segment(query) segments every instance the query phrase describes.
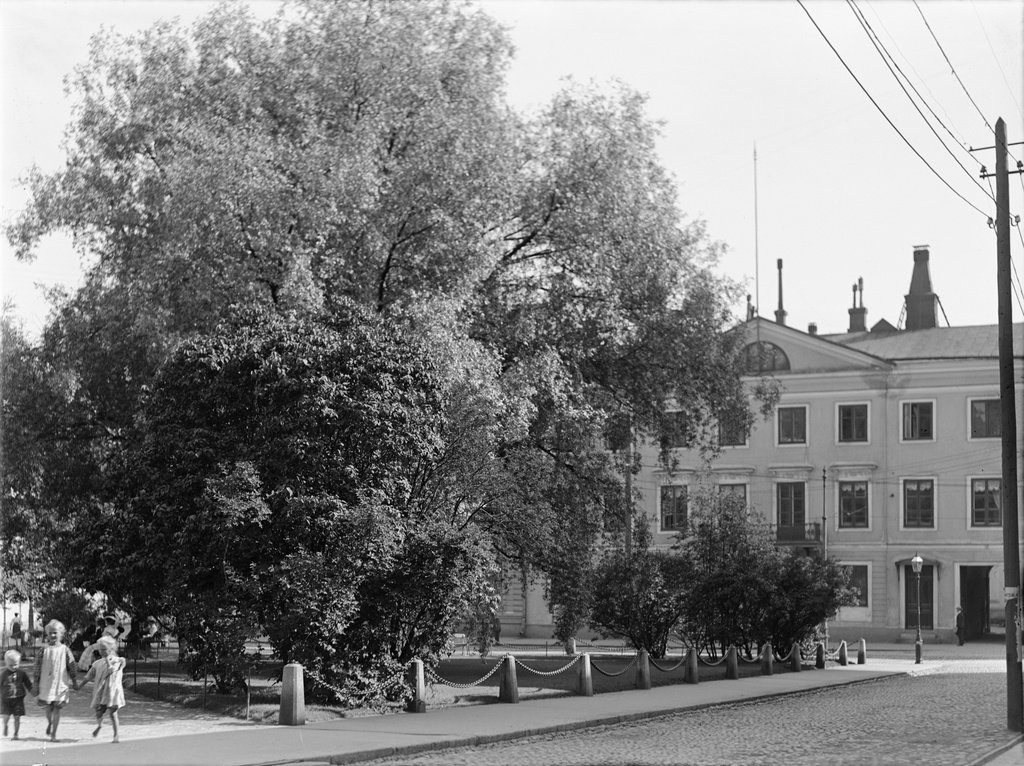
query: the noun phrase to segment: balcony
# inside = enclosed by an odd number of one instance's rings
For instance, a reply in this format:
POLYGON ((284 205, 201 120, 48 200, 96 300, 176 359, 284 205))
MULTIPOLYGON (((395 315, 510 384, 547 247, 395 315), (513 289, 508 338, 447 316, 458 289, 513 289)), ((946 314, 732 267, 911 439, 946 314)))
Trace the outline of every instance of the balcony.
POLYGON ((782 545, 809 546, 822 544, 821 523, 809 523, 796 525, 773 525, 774 535, 777 544, 782 545))

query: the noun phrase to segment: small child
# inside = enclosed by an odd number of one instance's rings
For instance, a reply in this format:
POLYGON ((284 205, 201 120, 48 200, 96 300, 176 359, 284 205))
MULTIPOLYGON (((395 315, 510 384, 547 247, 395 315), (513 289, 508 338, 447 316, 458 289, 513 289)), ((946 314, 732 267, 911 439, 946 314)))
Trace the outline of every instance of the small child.
POLYGON ((13 714, 14 720, 14 727, 13 740, 19 740, 20 720, 25 714, 24 699, 27 691, 32 692, 33 686, 26 672, 20 668, 21 654, 16 650, 11 649, 5 653, 4 658, 5 667, 0 673, 0 710, 2 710, 3 728, 3 735, 7 737, 9 719, 13 714))
POLYGON ((118 710, 125 705, 123 686, 123 672, 127 661, 117 655, 117 644, 114 638, 105 634, 97 642, 97 647, 102 656, 93 663, 81 684, 83 686, 91 680, 96 681, 91 702, 96 714, 97 725, 93 732, 93 737, 97 737, 101 730, 103 714, 109 710, 113 733, 113 743, 119 743, 119 723, 118 710))
POLYGON ((50 736, 50 741, 56 741, 62 708, 68 703, 71 689, 77 690, 77 666, 70 648, 62 642, 66 632, 65 626, 59 620, 51 620, 44 629, 47 644, 37 656, 34 671, 34 684, 36 688, 38 704, 45 706, 47 722, 46 734, 50 736))

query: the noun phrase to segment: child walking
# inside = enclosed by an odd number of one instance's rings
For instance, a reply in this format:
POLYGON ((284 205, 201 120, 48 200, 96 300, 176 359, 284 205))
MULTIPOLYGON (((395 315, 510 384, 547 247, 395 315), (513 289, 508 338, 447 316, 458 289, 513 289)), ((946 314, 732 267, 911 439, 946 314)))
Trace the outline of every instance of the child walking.
POLYGON ((9 719, 13 714, 14 720, 13 740, 19 740, 20 718, 25 715, 24 699, 27 691, 33 691, 33 686, 26 672, 20 668, 21 654, 16 650, 8 650, 4 656, 4 668, 0 673, 0 710, 2 710, 3 728, 3 736, 7 737, 9 719))
POLYGON ((63 641, 66 630, 64 624, 57 620, 51 620, 46 626, 44 631, 47 643, 42 652, 37 655, 34 671, 34 684, 37 690, 37 698, 38 704, 45 706, 47 722, 46 734, 50 736, 50 741, 56 741, 62 708, 67 704, 72 689, 77 690, 77 667, 71 650, 63 641))
POLYGON ((95 682, 91 704, 96 714, 97 725, 93 732, 93 737, 97 737, 101 730, 104 713, 109 711, 113 734, 113 743, 119 743, 119 723, 118 710, 125 705, 123 686, 123 671, 127 661, 117 655, 117 643, 111 636, 104 635, 97 642, 97 647, 102 656, 91 666, 81 685, 83 686, 91 680, 95 682))

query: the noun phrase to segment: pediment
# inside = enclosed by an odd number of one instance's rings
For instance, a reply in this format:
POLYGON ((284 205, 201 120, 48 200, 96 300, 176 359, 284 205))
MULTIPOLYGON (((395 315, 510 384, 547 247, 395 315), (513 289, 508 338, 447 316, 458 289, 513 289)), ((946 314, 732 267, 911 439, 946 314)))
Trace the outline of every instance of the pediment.
MULTIPOLYGON (((811 334, 761 318, 755 318, 744 323, 737 328, 745 334, 747 345, 760 343, 762 366, 765 372, 775 375, 798 374, 804 372, 867 370, 877 370, 892 367, 888 361, 867 353, 853 349, 820 336, 811 334), (788 369, 784 369, 779 351, 788 363, 788 369)), ((756 355, 756 348, 750 351, 756 355)))

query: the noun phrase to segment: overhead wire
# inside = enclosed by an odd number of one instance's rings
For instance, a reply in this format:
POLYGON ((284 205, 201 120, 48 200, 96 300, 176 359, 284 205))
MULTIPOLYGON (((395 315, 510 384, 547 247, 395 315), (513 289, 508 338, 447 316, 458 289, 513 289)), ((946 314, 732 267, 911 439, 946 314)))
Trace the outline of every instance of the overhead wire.
MULTIPOLYGON (((960 77, 934 32, 917 0, 912 0, 920 15, 934 42, 941 52, 953 75, 981 118, 989 132, 994 132, 994 129, 970 93, 960 77)), ((992 46, 979 16, 978 21, 989 45, 990 50, 992 50, 992 46)), ((992 53, 996 61, 996 66, 999 68, 1005 84, 1006 80, 1005 74, 1002 70, 993 49, 992 53)), ((1021 109, 1014 98, 1014 102, 1019 111, 1021 109)), ((975 13, 977 17, 977 11, 975 7, 975 13)))
MULTIPOLYGON (((877 35, 865 16, 853 0, 846 0, 848 4, 873 46, 900 87, 922 119, 945 150, 969 177, 975 185, 994 201, 994 195, 987 192, 974 175, 951 150, 925 115, 905 86, 904 81, 908 84, 922 104, 926 107, 933 117, 956 142, 956 137, 948 127, 942 121, 903 71, 877 35)), ((981 164, 968 150, 967 155, 981 164)))
POLYGON ((994 131, 984 114, 967 89, 931 27, 922 9, 916 0, 913 0, 914 4, 918 11, 927 29, 943 56, 951 71, 967 97, 978 112, 990 132, 994 131))
MULTIPOLYGON (((892 44, 909 67, 914 73, 919 83, 929 94, 946 116, 947 120, 951 120, 950 116, 942 104, 929 87, 926 79, 917 70, 913 63, 903 52, 898 42, 895 38, 889 31, 882 18, 869 1, 867 4, 871 10, 876 19, 877 24, 886 32, 892 44)), ((957 131, 957 135, 953 137, 970 155, 979 165, 982 163, 969 153, 969 144, 965 137, 957 131)))
POLYGON ((971 6, 978 20, 979 25, 991 52, 996 66, 1000 73, 1010 95, 1022 119, 1024 119, 1024 111, 1021 110, 1021 106, 1017 99, 1017 95, 1015 94, 1008 81, 997 56, 977 9, 972 1, 971 6))
POLYGON ((897 127, 866 88, 843 58, 816 21, 804 4, 803 0, 796 0, 816 29, 864 93, 879 112, 894 130, 914 153, 944 185, 965 203, 987 219, 989 215, 971 202, 958 191, 944 178, 938 172, 897 127))

